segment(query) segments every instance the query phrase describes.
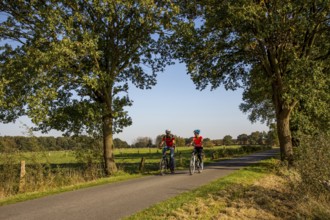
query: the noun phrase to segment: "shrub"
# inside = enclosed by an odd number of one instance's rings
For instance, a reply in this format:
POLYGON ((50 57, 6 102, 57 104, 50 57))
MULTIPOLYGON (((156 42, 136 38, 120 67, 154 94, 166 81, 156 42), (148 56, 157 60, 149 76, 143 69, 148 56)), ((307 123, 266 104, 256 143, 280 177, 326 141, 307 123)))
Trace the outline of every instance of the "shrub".
POLYGON ((301 140, 301 144, 297 150, 296 168, 301 176, 302 186, 305 189, 311 192, 318 194, 322 194, 330 191, 330 153, 329 134, 323 133, 312 137, 304 136, 301 140))

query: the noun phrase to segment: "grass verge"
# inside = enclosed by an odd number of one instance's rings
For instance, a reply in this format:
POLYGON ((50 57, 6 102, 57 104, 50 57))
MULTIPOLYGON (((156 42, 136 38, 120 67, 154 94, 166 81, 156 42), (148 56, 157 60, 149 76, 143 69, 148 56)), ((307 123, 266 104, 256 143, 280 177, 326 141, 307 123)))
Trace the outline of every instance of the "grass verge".
MULTIPOLYGON (((248 167, 233 173, 225 177, 212 182, 189 192, 184 193, 165 201, 152 206, 125 219, 133 220, 138 219, 211 219, 214 214, 218 212, 219 209, 225 208, 225 203, 209 203, 202 205, 203 201, 207 201, 208 199, 218 195, 219 191, 225 190, 235 185, 239 185, 244 188, 250 186, 257 180, 267 175, 274 162, 273 160, 266 160, 256 165, 248 167), (207 206, 207 212, 204 211, 207 206)), ((239 196, 240 192, 236 195, 239 196)))
POLYGON ((132 179, 138 178, 144 176, 141 174, 128 174, 121 172, 119 172, 119 173, 114 176, 113 176, 106 178, 102 178, 92 181, 84 183, 77 184, 69 186, 61 187, 47 190, 39 192, 32 192, 19 194, 1 199, 0 202, 0 206, 6 205, 29 200, 40 198, 46 196, 52 195, 64 192, 72 191, 84 188, 101 185, 105 184, 118 182, 127 180, 132 179))
POLYGON ((175 197, 152 206, 151 207, 126 218, 126 220, 145 219, 153 220, 160 219, 172 220, 189 219, 198 219, 202 220, 215 219, 226 219, 231 220, 244 219, 258 219, 271 220, 294 219, 330 219, 330 192, 316 196, 306 191, 302 191, 300 178, 296 171, 281 167, 279 161, 275 159, 270 159, 235 172, 225 177, 186 193, 181 194, 175 197))

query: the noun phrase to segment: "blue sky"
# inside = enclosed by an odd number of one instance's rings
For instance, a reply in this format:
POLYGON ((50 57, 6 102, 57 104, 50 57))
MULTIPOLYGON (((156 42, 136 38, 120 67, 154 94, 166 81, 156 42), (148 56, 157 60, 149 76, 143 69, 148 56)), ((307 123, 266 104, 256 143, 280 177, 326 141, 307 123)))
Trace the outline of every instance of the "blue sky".
MULTIPOLYGON (((183 137, 191 137, 193 129, 201 129, 201 134, 204 138, 221 139, 226 135, 230 135, 234 138, 243 133, 249 134, 255 131, 268 131, 268 127, 264 124, 258 123, 253 124, 248 120, 248 116, 239 110, 239 105, 242 101, 242 90, 231 91, 227 91, 222 87, 212 91, 208 89, 201 91, 197 90, 189 75, 186 74, 185 64, 178 64, 167 67, 165 72, 158 74, 157 81, 157 85, 150 90, 141 90, 131 86, 129 92, 129 96, 133 101, 133 106, 126 108, 134 123, 129 127, 124 128, 123 132, 113 136, 126 141, 130 144, 134 143, 138 137, 149 137, 155 140, 156 136, 164 133, 165 129, 170 129, 173 134, 183 137)), ((14 124, 0 124, 0 135, 25 135, 26 129, 22 124, 32 125, 30 121, 27 117, 22 117, 14 124)), ((62 134, 56 131, 52 131, 47 136, 59 136, 62 134)), ((33 133, 37 136, 42 135, 39 133, 33 133)))
POLYGON ((201 91, 197 90, 189 75, 186 74, 185 64, 177 64, 167 68, 165 72, 158 75, 157 85, 150 90, 141 90, 131 87, 129 95, 134 102, 132 107, 128 108, 129 114, 133 120, 133 125, 124 129, 125 130, 121 133, 114 136, 124 140, 130 144, 135 141, 137 137, 150 137, 154 140, 157 135, 164 133, 166 129, 170 129, 173 134, 183 137, 192 137, 194 129, 201 129, 201 134, 204 138, 221 139, 226 135, 230 135, 234 138, 243 133, 249 134, 255 131, 268 131, 269 129, 265 124, 257 123, 252 124, 248 119, 248 115, 242 113, 239 109, 239 105, 242 101, 242 90, 232 91, 227 91, 222 87, 212 91, 208 89, 201 91))

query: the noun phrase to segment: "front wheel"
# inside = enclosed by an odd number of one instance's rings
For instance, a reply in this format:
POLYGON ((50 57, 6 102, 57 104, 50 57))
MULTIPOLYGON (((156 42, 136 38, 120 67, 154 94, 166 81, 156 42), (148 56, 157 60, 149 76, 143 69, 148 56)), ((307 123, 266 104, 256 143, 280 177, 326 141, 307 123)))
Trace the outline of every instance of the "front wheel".
POLYGON ((167 165, 166 158, 162 158, 160 162, 160 174, 163 175, 165 174, 167 167, 167 165))
POLYGON ((174 159, 175 158, 170 158, 169 166, 171 173, 174 173, 174 169, 175 167, 174 162, 175 164, 174 159))
POLYGON ((194 175, 193 174, 195 171, 195 160, 196 162, 195 156, 192 156, 190 160, 190 166, 189 167, 190 175, 194 175))

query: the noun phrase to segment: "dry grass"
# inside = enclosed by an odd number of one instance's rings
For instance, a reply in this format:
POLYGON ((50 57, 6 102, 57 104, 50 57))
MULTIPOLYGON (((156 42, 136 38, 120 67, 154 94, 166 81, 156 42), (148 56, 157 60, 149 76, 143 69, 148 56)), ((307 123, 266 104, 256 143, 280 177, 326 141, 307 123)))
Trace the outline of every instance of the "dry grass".
POLYGON ((278 219, 291 220, 301 219, 330 220, 330 169, 329 133, 323 134, 304 137, 301 141, 301 145, 296 151, 295 167, 288 168, 278 161, 272 169, 270 169, 266 177, 256 178, 254 183, 246 185, 243 179, 233 183, 223 189, 219 189, 206 197, 200 198, 195 198, 193 202, 186 203, 182 206, 165 214, 159 215, 156 219, 180 219, 184 220, 197 219, 246 220, 274 220, 278 219))
POLYGON ((323 197, 315 198, 313 196, 300 192, 297 188, 299 185, 299 179, 296 173, 290 172, 290 174, 271 174, 249 186, 244 186, 240 184, 236 184, 231 186, 225 190, 221 190, 217 194, 209 195, 207 199, 196 199, 193 203, 185 204, 182 208, 174 210, 164 216, 160 216, 156 219, 179 219, 183 220, 198 219, 219 219, 223 220, 258 219, 262 220, 303 219, 330 219, 330 210, 329 195, 324 195, 323 197))

